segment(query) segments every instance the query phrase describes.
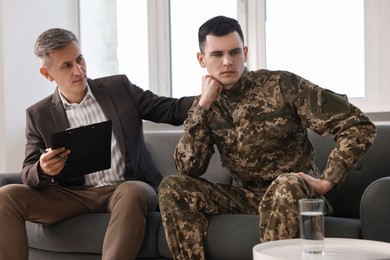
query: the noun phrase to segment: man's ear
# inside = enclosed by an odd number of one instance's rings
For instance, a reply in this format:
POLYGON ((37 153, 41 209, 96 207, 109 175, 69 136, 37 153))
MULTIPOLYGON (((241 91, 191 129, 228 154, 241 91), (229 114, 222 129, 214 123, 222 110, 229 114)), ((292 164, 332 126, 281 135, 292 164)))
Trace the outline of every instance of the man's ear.
POLYGON ((206 67, 204 63, 204 55, 200 52, 197 53, 197 58, 199 63, 202 68, 205 68, 206 67))
POLYGON ((50 81, 54 81, 54 78, 51 77, 49 73, 49 72, 46 67, 41 67, 40 69, 40 73, 46 78, 50 81))
POLYGON ((244 62, 248 62, 247 61, 248 47, 246 46, 245 45, 243 49, 244 53, 244 62))

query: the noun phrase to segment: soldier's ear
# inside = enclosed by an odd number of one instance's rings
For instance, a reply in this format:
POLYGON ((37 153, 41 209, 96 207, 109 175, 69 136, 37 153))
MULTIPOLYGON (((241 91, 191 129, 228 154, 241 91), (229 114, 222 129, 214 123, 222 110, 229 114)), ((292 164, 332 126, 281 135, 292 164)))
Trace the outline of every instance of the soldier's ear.
POLYGON ((199 63, 202 68, 205 68, 206 67, 205 62, 204 55, 200 52, 197 53, 197 58, 199 63))
POLYGON ((243 50, 244 52, 244 63, 247 62, 248 48, 247 46, 244 46, 243 50))

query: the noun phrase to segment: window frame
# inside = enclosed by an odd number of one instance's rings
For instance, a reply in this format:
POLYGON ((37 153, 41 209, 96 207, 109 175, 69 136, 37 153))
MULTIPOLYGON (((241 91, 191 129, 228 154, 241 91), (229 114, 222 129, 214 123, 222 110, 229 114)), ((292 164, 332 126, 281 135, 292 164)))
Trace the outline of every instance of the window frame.
POLYGON ((168 96, 172 96, 171 79, 171 68, 170 27, 170 5, 169 0, 162 1, 160 0, 148 0, 147 6, 148 14, 148 24, 149 68, 149 90, 159 95, 168 96))
MULTIPOLYGON (((390 111, 390 87, 390 76, 386 74, 386 68, 390 68, 390 56, 389 51, 390 41, 390 35, 386 30, 386 24, 390 24, 390 17, 386 15, 390 12, 390 1, 376 0, 364 0, 365 32, 365 92, 366 96, 363 98, 351 98, 350 102, 358 107, 365 112, 385 112, 390 111)), ((150 64, 160 64, 159 67, 155 66, 150 72, 150 80, 151 84, 150 89, 161 95, 170 95, 171 91, 170 74, 170 44, 169 19, 169 0, 165 1, 157 0, 149 0, 148 5, 153 6, 152 10, 160 10, 156 16, 149 12, 150 24, 156 24, 154 33, 149 34, 153 36, 158 35, 158 31, 165 33, 159 37, 159 44, 156 46, 158 55, 155 54, 156 60, 150 51, 150 64)), ((265 25, 266 15, 265 10, 266 0, 237 0, 237 17, 242 27, 246 43, 250 48, 251 55, 249 55, 247 65, 249 69, 254 70, 266 67, 265 54, 265 25)))
MULTIPOLYGON (((360 108, 363 112, 367 113, 390 112, 390 73, 388 73, 390 66, 390 28, 386 25, 390 24, 390 16, 386 15, 390 12, 390 1, 382 0, 364 0, 365 52, 365 98, 351 98, 350 102, 360 108)), ((171 96, 172 92, 171 68, 170 21, 170 0, 148 0, 147 4, 148 20, 149 89, 158 95, 171 96)), ((266 0, 237 0, 237 18, 242 27, 246 43, 250 49, 250 54, 247 61, 247 67, 251 70, 256 70, 262 68, 266 68, 266 44, 265 42, 266 0)))
POLYGON ((350 99, 351 103, 359 107, 362 111, 367 113, 384 112, 390 112, 390 88, 388 87, 390 84, 390 76, 388 72, 390 67, 390 31, 387 25, 390 24, 390 17, 387 15, 390 11, 390 1, 376 0, 364 0, 365 50, 365 98, 350 99))

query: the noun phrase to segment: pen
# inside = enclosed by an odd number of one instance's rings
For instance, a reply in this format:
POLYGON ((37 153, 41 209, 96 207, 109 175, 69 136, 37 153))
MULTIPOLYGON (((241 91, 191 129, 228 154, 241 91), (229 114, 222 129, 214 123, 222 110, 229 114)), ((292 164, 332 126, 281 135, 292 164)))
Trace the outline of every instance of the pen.
MULTIPOLYGON (((65 162, 66 160, 62 157, 58 155, 53 156, 65 162)), ((40 148, 39 151, 43 154, 47 153, 48 151, 44 149, 40 148)))

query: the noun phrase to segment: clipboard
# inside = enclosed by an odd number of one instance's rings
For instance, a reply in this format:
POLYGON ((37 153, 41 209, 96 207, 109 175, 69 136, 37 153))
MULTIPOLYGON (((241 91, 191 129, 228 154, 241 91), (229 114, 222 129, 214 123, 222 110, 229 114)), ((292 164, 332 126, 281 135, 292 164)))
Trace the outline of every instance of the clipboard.
POLYGON ((52 149, 63 147, 71 151, 63 169, 60 174, 55 177, 55 181, 60 182, 63 180, 76 178, 94 172, 110 168, 111 166, 111 148, 112 126, 112 121, 108 120, 103 122, 82 126, 55 133, 51 135, 52 149))

